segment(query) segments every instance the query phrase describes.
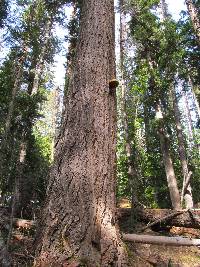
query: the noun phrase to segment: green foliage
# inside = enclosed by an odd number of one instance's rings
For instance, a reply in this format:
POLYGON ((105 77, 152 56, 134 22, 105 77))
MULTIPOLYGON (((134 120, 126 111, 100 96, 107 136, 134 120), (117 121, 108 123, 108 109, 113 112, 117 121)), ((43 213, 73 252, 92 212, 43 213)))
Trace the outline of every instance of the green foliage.
MULTIPOLYGON (((134 58, 129 58, 126 54, 126 63, 124 64, 127 90, 126 103, 129 133, 133 153, 132 160, 137 171, 138 178, 137 193, 141 202, 150 207, 169 207, 170 203, 165 171, 160 150, 160 144, 157 130, 160 122, 155 119, 155 104, 159 99, 163 111, 164 117, 162 124, 167 134, 170 141, 170 151, 180 190, 182 186, 182 174, 180 161, 178 155, 178 143, 176 135, 174 114, 170 89, 173 84, 177 85, 182 81, 188 82, 188 76, 190 76, 198 93, 200 71, 199 47, 190 22, 187 13, 183 14, 182 18, 177 24, 169 15, 162 21, 157 15, 157 11, 160 1, 146 1, 142 0, 138 1, 131 0, 126 3, 126 12, 131 15, 130 28, 131 36, 134 46, 134 58)), ((119 111, 118 158, 118 194, 121 196, 127 196, 131 197, 131 185, 127 173, 127 160, 124 141, 123 130, 121 126, 121 111, 119 111)), ((190 167, 198 171, 199 169, 197 161, 199 155, 195 154, 193 162, 189 156, 190 167)), ((195 186, 200 182, 195 173, 195 186)))
POLYGON ((6 0, 1 0, 0 5, 0 28, 3 28, 6 17, 7 19, 8 11, 8 1, 6 0))
POLYGON ((30 1, 17 1, 16 3, 19 10, 17 14, 16 22, 9 26, 8 41, 11 47, 7 57, 0 68, 0 157, 0 191, 2 196, 6 196, 6 201, 12 196, 17 179, 20 184, 19 190, 22 195, 21 211, 25 217, 32 218, 31 210, 34 210, 44 199, 47 181, 47 175, 52 162, 53 148, 53 140, 55 137, 55 130, 51 127, 56 127, 57 123, 51 126, 51 119, 55 116, 54 103, 48 98, 52 89, 52 75, 49 71, 49 65, 54 62, 54 56, 58 48, 59 43, 58 38, 54 36, 53 29, 54 23, 63 23, 63 6, 67 1, 58 1, 52 2, 41 0, 37 1, 33 0, 30 1), (42 65, 42 74, 39 73, 37 92, 33 94, 32 91, 39 64, 42 65), (8 119, 8 114, 10 111, 10 105, 12 99, 13 112, 11 114, 11 124, 8 130, 8 136, 5 135, 5 125, 8 119), (25 159, 21 163, 20 158, 21 148, 25 144, 25 159), (48 111, 48 117, 44 118, 45 113, 43 109, 48 106, 46 102, 51 102, 51 107, 48 111), (14 87, 16 90, 16 95, 12 95, 14 87), (52 131, 47 131, 46 124, 52 131))
POLYGON ((118 172, 117 179, 117 194, 118 198, 121 198, 125 196, 127 197, 131 197, 130 182, 128 177, 127 162, 127 157, 125 153, 124 152, 124 144, 122 143, 120 143, 120 138, 119 140, 117 150, 117 159, 118 157, 117 164, 117 174, 118 172))

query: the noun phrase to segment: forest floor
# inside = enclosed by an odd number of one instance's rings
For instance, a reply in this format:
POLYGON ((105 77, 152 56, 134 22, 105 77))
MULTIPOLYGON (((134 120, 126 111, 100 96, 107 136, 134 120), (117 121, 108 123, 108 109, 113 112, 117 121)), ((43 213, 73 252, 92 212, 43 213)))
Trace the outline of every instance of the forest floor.
MULTIPOLYGON (((162 267, 200 267, 200 247, 194 246, 170 246, 166 245, 144 244, 138 243, 126 242, 131 264, 132 267, 149 267, 153 266, 162 267)), ((181 227, 173 227, 163 231, 155 231, 148 229, 144 232, 142 234, 150 235, 155 236, 159 235, 170 236, 180 236, 192 238, 200 238, 200 230, 193 229, 189 228, 188 229, 181 227)), ((137 229, 141 228, 145 224, 137 224, 134 231, 130 222, 125 222, 121 227, 122 232, 129 233, 137 233, 137 229)))
MULTIPOLYGON (((200 247, 193 246, 189 247, 183 246, 175 247, 177 246, 157 245, 136 243, 130 242, 126 242, 127 250, 129 255, 130 261, 132 267, 149 267, 153 266, 162 267, 200 267, 200 247)), ((29 267, 33 266, 34 256, 33 247, 33 243, 34 229, 23 229, 15 228, 13 235, 12 244, 11 243, 12 251, 11 256, 14 263, 13 266, 20 267, 29 267)), ((160 229, 146 229, 142 234, 150 235, 157 236, 155 235, 174 236, 182 236, 192 238, 200 238, 200 230, 196 229, 179 227, 170 227, 172 228, 160 229)), ((140 222, 137 223, 130 219, 124 218, 120 224, 120 228, 123 233, 138 233, 138 229, 141 229, 145 224, 140 222), (134 228, 131 226, 134 225, 134 228)))
MULTIPOLYGON (((200 247, 194 246, 169 246, 165 245, 145 244, 129 242, 126 242, 129 255, 130 259, 131 267, 149 267, 153 266, 160 267, 200 267, 200 247)), ((200 229, 187 228, 181 227, 171 227, 163 229, 154 227, 153 230, 149 228, 145 230, 142 234, 156 236, 170 236, 172 237, 179 236, 191 238, 200 238, 200 229)), ((145 224, 140 222, 137 223, 130 219, 122 220, 120 224, 120 228, 123 233, 134 233, 138 234, 138 230, 145 226, 145 224), (134 225, 134 227, 131 226, 134 225)), ((130 208, 130 205, 125 201, 124 203, 120 203, 119 208, 130 208)))
POLYGON ((131 256, 131 267, 149 267, 153 266, 162 267, 200 267, 200 249, 196 247, 176 247, 161 245, 140 244, 130 244, 128 245, 131 256))
MULTIPOLYGON (((153 266, 162 267, 200 267, 200 248, 196 247, 188 247, 182 246, 178 247, 174 246, 158 245, 143 244, 126 242, 126 243, 131 265, 133 267, 149 267, 153 266)), ((34 261, 33 252, 33 240, 29 234, 23 236, 19 234, 15 234, 13 241, 12 248, 12 257, 14 261, 14 266, 19 267, 29 267, 33 266, 33 259, 34 261)), ((150 230, 146 230, 145 234, 156 235, 160 235, 160 233, 150 230)), ((128 226, 128 222, 124 222, 127 231, 133 233, 130 226, 128 226)), ((172 236, 176 235, 175 233, 171 233, 168 235, 172 236)), ((122 228, 124 233, 125 228, 123 224, 122 228)))

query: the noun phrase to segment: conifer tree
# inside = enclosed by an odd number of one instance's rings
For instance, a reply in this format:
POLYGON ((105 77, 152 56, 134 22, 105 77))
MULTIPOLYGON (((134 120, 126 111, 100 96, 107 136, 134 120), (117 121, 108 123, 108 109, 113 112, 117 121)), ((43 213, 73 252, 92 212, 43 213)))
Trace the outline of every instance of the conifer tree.
POLYGON ((36 266, 52 264, 56 265, 83 262, 90 266, 127 266, 126 255, 117 226, 115 204, 115 173, 116 159, 115 155, 116 135, 116 92, 114 42, 114 1, 108 0, 99 1, 83 0, 82 5, 82 12, 80 26, 80 33, 77 48, 73 77, 70 85, 65 117, 64 126, 56 147, 56 158, 49 182, 46 201, 40 226, 41 234, 38 240, 38 252, 36 266))

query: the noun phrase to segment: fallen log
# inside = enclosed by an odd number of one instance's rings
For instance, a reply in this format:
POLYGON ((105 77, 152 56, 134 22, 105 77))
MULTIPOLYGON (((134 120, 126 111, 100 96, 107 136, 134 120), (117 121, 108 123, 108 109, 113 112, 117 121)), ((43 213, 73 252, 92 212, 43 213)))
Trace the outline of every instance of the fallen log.
POLYGON ((123 234, 123 240, 126 241, 138 243, 153 244, 165 245, 172 246, 200 246, 200 239, 194 239, 179 237, 180 236, 176 237, 156 236, 146 235, 130 234, 123 234))
MULTIPOLYGON (((137 215, 138 221, 140 221, 148 224, 153 223, 158 220, 157 225, 164 226, 171 226, 184 227, 200 229, 200 210, 190 210, 190 212, 184 212, 180 211, 180 212, 181 213, 174 217, 175 212, 174 210, 166 209, 142 209, 137 211, 137 215), (166 216, 165 220, 161 219, 166 216)), ((118 210, 118 217, 120 222, 121 222, 127 219, 131 216, 131 209, 129 208, 123 208, 119 209, 118 210)))
MULTIPOLYGON (((185 212, 188 210, 178 211, 176 211, 168 209, 142 209, 138 211, 137 210, 137 214, 138 220, 144 222, 148 224, 153 223, 154 225, 156 220, 157 222, 155 223, 161 225, 166 226, 173 226, 182 227, 195 228, 199 229, 200 227, 200 210, 189 210, 189 212, 185 212)), ((13 219, 14 227, 29 228, 37 227, 36 226, 36 221, 31 220, 27 220, 15 218, 13 219)), ((120 221, 123 221, 128 219, 131 215, 131 209, 129 208, 121 208, 117 210, 117 216, 120 221)), ((5 226, 9 220, 10 219, 6 216, 0 219, 0 226, 5 227, 5 226)))
POLYGON ((157 224, 159 224, 173 218, 186 212, 188 212, 188 210, 185 210, 181 211, 176 211, 173 213, 169 214, 166 216, 158 219, 153 222, 148 224, 144 227, 143 227, 139 230, 140 232, 144 231, 149 228, 157 224))

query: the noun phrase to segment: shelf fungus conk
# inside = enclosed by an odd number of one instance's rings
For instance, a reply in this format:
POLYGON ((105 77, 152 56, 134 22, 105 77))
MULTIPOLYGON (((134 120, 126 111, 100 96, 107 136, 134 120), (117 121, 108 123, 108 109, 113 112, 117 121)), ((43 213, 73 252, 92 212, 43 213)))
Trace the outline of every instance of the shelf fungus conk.
POLYGON ((111 89, 115 89, 119 84, 119 82, 115 79, 113 79, 109 81, 109 88, 111 89))

